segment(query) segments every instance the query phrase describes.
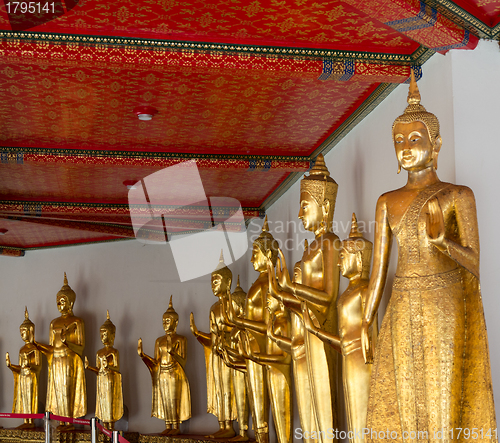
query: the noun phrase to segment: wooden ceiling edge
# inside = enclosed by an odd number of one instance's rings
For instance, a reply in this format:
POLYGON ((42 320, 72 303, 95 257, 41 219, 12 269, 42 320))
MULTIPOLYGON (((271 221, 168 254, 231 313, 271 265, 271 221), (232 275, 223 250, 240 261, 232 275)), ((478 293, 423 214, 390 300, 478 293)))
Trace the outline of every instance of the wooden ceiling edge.
MULTIPOLYGON (((315 158, 321 153, 325 155, 332 149, 360 122, 378 106, 399 84, 385 83, 379 86, 347 120, 329 137, 317 148, 311 156, 311 158, 315 158)), ((303 175, 303 173, 296 172, 289 175, 281 184, 264 202, 259 209, 264 213, 303 175)))
POLYGON ((31 251, 53 249, 67 247, 76 246, 96 244, 108 243, 122 241, 126 241, 135 240, 135 238, 112 238, 114 239, 99 240, 95 241, 83 242, 73 242, 55 245, 41 246, 21 248, 19 247, 12 247, 4 246, 0 245, 0 249, 7 249, 19 251, 31 251))
POLYGON ((466 29, 475 34, 479 37, 485 39, 494 39, 494 36, 500 32, 500 28, 498 25, 494 27, 489 26, 471 13, 467 11, 450 0, 426 0, 425 3, 431 7, 433 7, 440 13, 448 19, 465 29, 466 29))
POLYGON ((352 60, 370 63, 380 63, 409 64, 414 63, 420 52, 425 51, 426 48, 421 45, 411 54, 400 54, 394 53, 372 52, 311 48, 255 45, 241 44, 229 44, 205 42, 195 42, 107 36, 98 36, 75 34, 52 33, 17 31, 0 30, 0 39, 9 40, 18 40, 31 42, 80 43, 87 45, 102 45, 135 47, 145 49, 162 48, 183 51, 189 50, 197 52, 222 53, 248 57, 248 55, 263 56, 276 56, 280 58, 318 59, 339 60, 352 60))

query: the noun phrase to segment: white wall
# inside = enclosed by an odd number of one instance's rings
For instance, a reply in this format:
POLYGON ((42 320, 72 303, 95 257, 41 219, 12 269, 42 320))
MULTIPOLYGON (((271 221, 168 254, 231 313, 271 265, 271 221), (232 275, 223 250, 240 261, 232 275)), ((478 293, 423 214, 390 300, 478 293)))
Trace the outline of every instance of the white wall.
MULTIPOLYGON (((0 257, 0 294, 3 310, 0 325, 0 356, 8 350, 16 362, 18 350, 23 344, 18 332, 26 303, 36 327, 37 340, 47 342, 49 322, 58 315, 55 297, 62 284, 64 270, 68 273, 69 282, 78 295, 74 312, 85 320, 87 341, 85 353, 93 362, 96 350, 101 347, 98 331, 108 309, 117 328, 116 348, 120 349, 125 401, 130 411, 130 429, 141 432, 159 432, 164 428, 161 421, 150 417, 151 387, 149 372, 136 353, 137 339, 143 337, 146 352, 152 354, 155 339, 162 334, 161 315, 167 308, 169 295, 174 294, 174 306, 181 317, 178 332, 188 337, 188 359, 187 372, 192 389, 193 417, 183 428, 184 432, 207 433, 217 429, 216 418, 206 413, 205 369, 202 348, 189 331, 189 312, 194 311, 199 330, 208 331, 208 311, 215 299, 211 292, 209 276, 180 284, 169 246, 144 245, 135 241, 27 252, 24 258, 0 257)), ((495 295, 498 241, 494 229, 499 210, 495 200, 500 179, 494 170, 499 156, 496 129, 499 119, 500 86, 497 79, 500 69, 498 44, 483 41, 475 51, 452 51, 446 56, 436 55, 423 66, 424 75, 419 84, 423 105, 439 117, 444 144, 439 159, 439 176, 443 180, 469 185, 476 193, 482 243, 482 291, 489 330, 494 390, 500 389, 500 350, 494 344, 500 336, 500 322, 493 321, 500 304, 495 295)), ((372 240, 375 205, 379 194, 404 185, 407 173, 396 174, 397 164, 391 139, 392 121, 405 110, 408 85, 401 85, 339 144, 326 157, 326 163, 339 186, 335 217, 337 234, 343 239, 348 235, 352 211, 356 212, 360 223, 365 222, 365 235, 372 240)), ((290 267, 301 258, 304 238, 312 239, 312 234, 304 232, 297 216, 299 205, 299 182, 268 210, 270 230, 282 244, 290 267)), ((10 411, 13 387, 11 372, 5 367, 0 372, 0 411, 10 411)), ((235 280, 238 272, 242 275, 242 286, 246 291, 257 276, 247 255, 230 266, 235 280)), ((89 412, 93 412, 95 401, 95 375, 87 373, 89 412)), ((261 219, 248 225, 251 241, 260 233, 261 219)), ((219 251, 214 251, 214 268, 218 260, 219 251)), ((11 421, 1 420, 3 426, 13 426, 11 421)), ((341 291, 347 282, 341 281, 341 291)))

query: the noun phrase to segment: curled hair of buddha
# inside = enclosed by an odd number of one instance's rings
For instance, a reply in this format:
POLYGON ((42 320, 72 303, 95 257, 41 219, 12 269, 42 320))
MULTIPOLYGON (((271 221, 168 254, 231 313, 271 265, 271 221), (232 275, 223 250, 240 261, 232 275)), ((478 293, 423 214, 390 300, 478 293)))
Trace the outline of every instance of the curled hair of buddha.
POLYGON ((64 274, 64 283, 61 289, 57 294, 57 297, 65 295, 72 306, 73 305, 76 299, 76 294, 71 288, 68 283, 66 272, 64 274))
POLYGON ((262 227, 262 231, 258 238, 254 241, 254 245, 257 245, 262 252, 267 258, 269 250, 271 253, 271 259, 273 266, 276 265, 278 254, 279 245, 272 235, 269 231, 268 220, 266 215, 263 226, 262 227))
POLYGON ((29 318, 29 314, 26 306, 25 308, 25 318, 20 327, 21 328, 25 327, 26 328, 30 328, 28 329, 34 330, 34 324, 29 318))
POLYGON ((439 122, 437 118, 434 114, 427 112, 424 106, 420 104, 421 98, 413 70, 412 70, 409 90, 407 99, 408 105, 403 114, 396 118, 392 127, 393 132, 396 124, 401 123, 411 123, 415 121, 420 121, 426 125, 430 139, 433 143, 440 135, 440 131, 439 122))
POLYGON ((110 333, 114 335, 116 331, 116 327, 115 326, 110 319, 109 310, 107 310, 107 316, 106 320, 102 325, 100 328, 100 330, 106 330, 110 332, 110 333))
POLYGON ((179 317, 177 313, 173 307, 172 300, 172 295, 171 295, 168 308, 163 315, 163 317, 165 317, 169 316, 173 318, 177 321, 178 321, 179 317))
POLYGON ((230 269, 225 265, 223 255, 223 250, 221 250, 221 252, 219 262, 216 268, 212 273, 212 276, 216 275, 220 275, 222 279, 227 281, 229 288, 232 281, 232 273, 230 269))
POLYGON ((308 176, 304 176, 300 184, 300 191, 310 194, 319 206, 323 206, 325 200, 330 202, 330 216, 332 218, 338 189, 338 184, 330 177, 330 173, 327 168, 325 163, 323 154, 319 154, 313 167, 308 176))
POLYGON ((355 254, 360 254, 362 267, 361 272, 361 277, 366 279, 369 275, 371 258, 373 245, 369 240, 365 239, 359 231, 356 215, 353 212, 352 217, 351 230, 348 238, 342 241, 342 246, 348 253, 355 254))

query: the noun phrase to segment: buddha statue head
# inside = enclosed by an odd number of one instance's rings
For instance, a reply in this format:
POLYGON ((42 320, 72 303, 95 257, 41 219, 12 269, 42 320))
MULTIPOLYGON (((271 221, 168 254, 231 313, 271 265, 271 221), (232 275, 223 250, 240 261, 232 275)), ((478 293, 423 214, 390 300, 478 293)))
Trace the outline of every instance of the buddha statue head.
POLYGON ((25 309, 25 318, 23 322, 20 326, 20 333, 22 338, 25 343, 32 343, 34 340, 35 325, 34 324, 29 318, 29 314, 26 306, 25 309))
POLYGON ((216 296, 222 296, 226 294, 228 290, 230 290, 232 282, 232 273, 230 269, 226 266, 224 262, 223 251, 221 250, 219 262, 216 268, 211 275, 211 283, 213 294, 216 296))
POLYGON ((363 279, 369 279, 370 266, 373 244, 362 236, 358 229, 358 225, 355 213, 353 213, 352 218, 351 231, 348 239, 341 241, 342 248, 339 255, 339 265, 342 275, 348 278, 352 278, 358 275, 363 279))
POLYGON ((68 283, 68 280, 65 271, 64 276, 64 283, 61 289, 57 294, 57 304, 59 312, 63 315, 73 315, 73 306, 76 299, 76 294, 71 288, 68 283))
POLYGON ((437 118, 434 114, 427 112, 423 105, 420 104, 421 98, 415 78, 413 70, 412 69, 409 91, 407 100, 408 104, 403 114, 396 118, 393 124, 392 130, 398 161, 398 174, 402 167, 408 171, 419 170, 431 166, 437 169, 437 159, 442 143, 440 132, 439 122, 437 118))
POLYGON ((309 175, 304 177, 301 181, 300 188, 300 208, 298 217, 301 219, 305 229, 320 234, 331 231, 331 228, 335 206, 338 185, 330 176, 330 174, 325 164, 323 155, 319 154, 313 167, 309 175))
POLYGON ((259 272, 263 272, 267 271, 267 259, 269 258, 275 267, 278 255, 279 245, 272 235, 269 231, 268 220, 266 215, 263 225, 261 234, 259 236, 253 243, 252 257, 251 260, 255 270, 259 272))
POLYGON ((238 316, 240 316, 244 315, 244 309, 247 295, 240 285, 240 278, 238 274, 237 280, 237 284, 235 289, 232 293, 232 296, 233 304, 237 306, 235 306, 235 311, 238 316))
POLYGON ((106 320, 100 328, 100 334, 102 343, 106 346, 113 346, 115 337, 116 329, 115 325, 111 322, 109 312, 109 310, 107 310, 107 316, 106 320))
POLYGON ((179 317, 177 313, 173 307, 172 300, 172 295, 171 295, 168 308, 163 315, 163 327, 166 334, 171 334, 175 333, 179 319, 179 317))

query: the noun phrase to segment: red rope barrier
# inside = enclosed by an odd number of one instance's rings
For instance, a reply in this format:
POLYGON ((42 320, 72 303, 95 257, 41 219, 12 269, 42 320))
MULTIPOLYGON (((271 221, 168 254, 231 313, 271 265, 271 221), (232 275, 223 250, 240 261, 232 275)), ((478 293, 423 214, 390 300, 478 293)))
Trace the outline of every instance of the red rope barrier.
POLYGON ((90 420, 75 418, 65 417, 59 416, 52 414, 50 414, 50 419, 57 421, 75 424, 79 424, 83 425, 90 426, 90 420))
POLYGON ((44 418, 44 414, 28 414, 8 413, 0 413, 0 418, 11 418, 30 419, 42 419, 44 418))

